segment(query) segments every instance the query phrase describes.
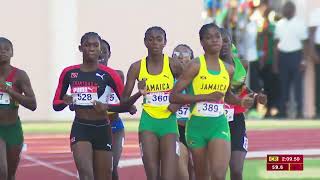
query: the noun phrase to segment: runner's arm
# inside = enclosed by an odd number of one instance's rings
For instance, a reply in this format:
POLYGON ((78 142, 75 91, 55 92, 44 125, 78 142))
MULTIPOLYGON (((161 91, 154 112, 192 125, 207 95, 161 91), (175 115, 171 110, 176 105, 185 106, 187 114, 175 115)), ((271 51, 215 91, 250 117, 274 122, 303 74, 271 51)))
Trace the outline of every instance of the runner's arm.
POLYGON ((18 70, 17 75, 17 87, 18 87, 22 90, 22 94, 16 91, 12 88, 8 86, 7 87, 7 92, 11 97, 17 101, 23 106, 33 111, 36 110, 37 106, 35 95, 32 88, 29 77, 28 76, 26 72, 21 70, 18 70))
POLYGON ((64 69, 61 74, 59 78, 58 87, 57 87, 53 101, 53 109, 56 111, 60 111, 64 109, 67 105, 63 99, 63 98, 67 91, 69 86, 69 81, 70 74, 68 70, 66 69, 64 69))
POLYGON ((142 95, 139 91, 133 95, 131 96, 130 96, 132 92, 135 85, 135 82, 138 77, 140 69, 140 61, 136 61, 138 62, 133 63, 130 67, 127 74, 127 80, 125 84, 124 91, 120 100, 120 104, 124 105, 129 106, 133 105, 142 95))

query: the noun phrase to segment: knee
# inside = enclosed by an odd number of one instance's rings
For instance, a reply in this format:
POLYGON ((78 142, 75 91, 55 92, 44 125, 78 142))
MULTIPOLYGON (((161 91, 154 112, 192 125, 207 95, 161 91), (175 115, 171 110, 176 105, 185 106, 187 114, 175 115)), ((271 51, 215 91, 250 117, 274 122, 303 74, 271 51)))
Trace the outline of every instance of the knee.
POLYGON ((238 168, 234 169, 231 169, 230 172, 231 178, 232 180, 236 180, 240 179, 241 180, 242 178, 242 169, 238 168))
POLYGON ((78 170, 78 171, 80 179, 94 179, 94 174, 93 169, 88 167, 88 166, 83 165, 82 167, 81 165, 77 168, 78 170))
POLYGON ((225 172, 221 171, 216 171, 211 173, 211 178, 214 180, 225 180, 226 174, 225 172))
POLYGON ((8 175, 7 166, 6 164, 0 164, 0 179, 3 180, 7 180, 8 179, 8 175))

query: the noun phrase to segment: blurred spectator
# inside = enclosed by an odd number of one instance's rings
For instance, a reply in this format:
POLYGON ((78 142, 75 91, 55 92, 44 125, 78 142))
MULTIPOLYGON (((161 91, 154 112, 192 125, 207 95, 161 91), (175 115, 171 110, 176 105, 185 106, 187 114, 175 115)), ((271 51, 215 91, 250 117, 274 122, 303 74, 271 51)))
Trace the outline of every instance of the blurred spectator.
POLYGON ((310 54, 311 58, 315 64, 315 74, 316 96, 316 118, 320 118, 320 8, 317 8, 311 13, 309 21, 309 32, 310 54))
POLYGON ((297 106, 297 118, 303 118, 302 86, 303 72, 304 65, 303 56, 303 52, 306 48, 306 41, 308 37, 306 25, 299 19, 295 15, 295 6, 291 1, 286 2, 282 9, 283 17, 276 25, 275 30, 275 54, 274 58, 275 62, 273 65, 273 70, 275 73, 279 73, 279 77, 281 85, 281 92, 279 112, 279 118, 287 118, 287 103, 289 99, 289 95, 290 87, 292 84, 295 94, 295 99, 297 106))
POLYGON ((241 38, 244 38, 241 40, 242 52, 244 54, 240 54, 240 56, 242 56, 244 60, 248 60, 249 62, 249 86, 253 91, 258 92, 261 90, 260 80, 259 75, 259 66, 258 55, 257 46, 258 24, 256 19, 255 19, 253 15, 254 11, 253 3, 249 3, 249 7, 247 10, 247 16, 246 21, 243 25, 242 34, 241 38))
MULTIPOLYGON (((258 35, 258 48, 260 71, 261 77, 263 81, 263 85, 265 92, 268 97, 268 102, 266 106, 267 110, 265 116, 267 118, 271 117, 271 112, 272 108, 279 108, 279 98, 280 86, 278 76, 277 74, 273 73, 272 69, 272 65, 274 62, 274 48, 273 50, 274 42, 274 35, 275 25, 273 21, 269 20, 271 9, 267 8, 263 13, 263 23, 261 28, 261 32, 258 35)), ((267 4, 262 4, 262 6, 267 6, 267 4)))

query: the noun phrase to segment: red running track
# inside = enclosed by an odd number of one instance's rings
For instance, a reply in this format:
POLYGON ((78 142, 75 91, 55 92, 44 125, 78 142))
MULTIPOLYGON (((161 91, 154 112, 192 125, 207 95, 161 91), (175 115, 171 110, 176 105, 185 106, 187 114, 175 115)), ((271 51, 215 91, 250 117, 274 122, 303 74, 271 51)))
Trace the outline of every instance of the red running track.
MULTIPOLYGON (((76 169, 70 152, 68 135, 28 135, 24 138, 27 145, 27 151, 23 153, 22 158, 17 173, 17 180, 34 180, 38 179, 55 180, 75 180, 77 175, 76 169)), ((254 131, 248 131, 249 143, 249 151, 283 150, 296 149, 320 149, 320 129, 307 129, 303 130, 299 129, 300 130, 276 130, 254 131)), ((122 157, 122 160, 139 158, 140 156, 137 133, 127 133, 124 150, 122 157)), ((145 179, 143 166, 139 165, 135 166, 132 166, 119 169, 120 179, 123 180, 141 180, 145 179)))

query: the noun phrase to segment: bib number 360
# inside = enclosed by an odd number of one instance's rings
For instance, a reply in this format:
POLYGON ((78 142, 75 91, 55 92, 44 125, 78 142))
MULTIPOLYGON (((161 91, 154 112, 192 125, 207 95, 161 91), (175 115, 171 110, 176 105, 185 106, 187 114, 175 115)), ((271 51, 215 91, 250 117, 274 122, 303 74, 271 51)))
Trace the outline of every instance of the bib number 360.
POLYGON ((147 104, 158 105, 165 105, 169 104, 169 93, 162 92, 159 92, 155 93, 148 93, 146 96, 146 102, 147 104))

